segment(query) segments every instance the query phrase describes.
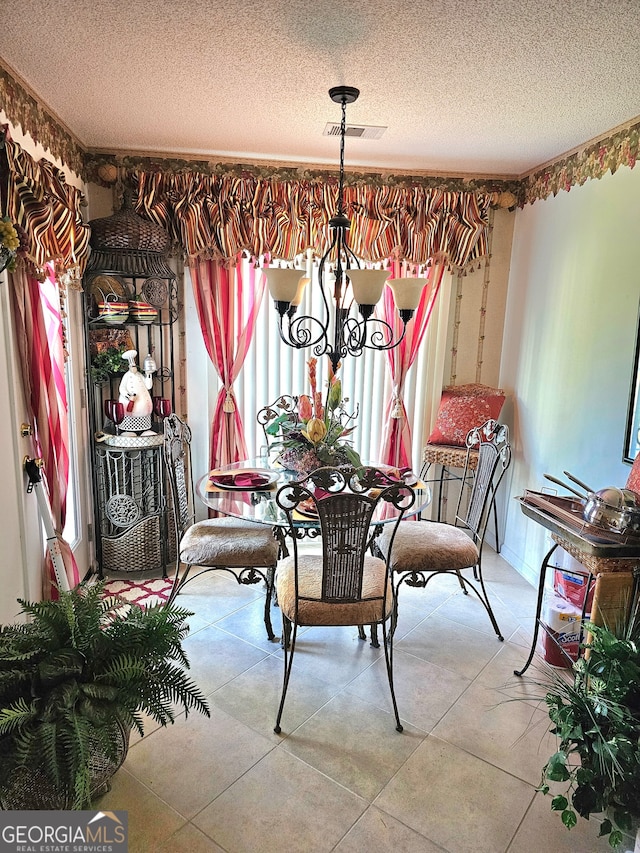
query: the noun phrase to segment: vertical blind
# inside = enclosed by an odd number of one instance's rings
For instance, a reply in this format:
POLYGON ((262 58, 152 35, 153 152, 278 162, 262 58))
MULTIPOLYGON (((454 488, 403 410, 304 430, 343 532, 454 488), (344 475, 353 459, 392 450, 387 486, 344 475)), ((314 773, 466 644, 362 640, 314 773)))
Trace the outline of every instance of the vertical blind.
MULTIPOLYGON (((253 339, 240 375, 235 384, 236 400, 242 414, 248 453, 257 457, 265 440, 255 417, 260 408, 275 401, 280 394, 309 394, 307 362, 313 355, 312 347, 298 350, 283 343, 278 332, 278 314, 266 290, 253 339)), ((415 471, 420 469, 423 447, 436 414, 442 386, 451 282, 451 274, 445 273, 430 325, 417 358, 408 373, 405 385, 405 403, 412 430, 412 463, 415 471)), ((391 391, 385 353, 366 349, 361 356, 346 356, 339 371, 343 396, 350 399, 346 407, 350 412, 358 408, 357 426, 351 437, 363 460, 379 460, 385 403, 391 391)), ((215 398, 221 384, 212 366, 203 364, 202 359, 209 360, 202 344, 193 339, 200 334, 189 284, 187 282, 187 383, 189 422, 194 432, 194 444, 208 446, 208 434, 203 438, 199 436, 200 429, 209 429, 215 398), (206 385, 207 409, 199 403, 206 385)), ((317 266, 309 263, 307 273, 312 278, 297 313, 322 318, 324 309, 319 287, 317 266)), ((324 389, 328 373, 328 357, 318 358, 319 388, 324 389)), ((200 455, 199 468, 206 471, 206 452, 200 454, 194 445, 194 454, 200 455)))
MULTIPOLYGON (((297 350, 284 344, 278 334, 278 316, 271 299, 266 293, 255 335, 242 372, 236 384, 238 403, 243 414, 247 446, 257 454, 264 439, 254 417, 258 410, 284 393, 296 395, 309 392, 306 361, 313 355, 312 348, 297 350)), ((414 467, 420 468, 422 452, 440 397, 445 351, 449 288, 443 281, 443 289, 425 340, 416 361, 409 371, 405 387, 405 403, 412 430, 412 458, 414 467)), ((382 433, 385 402, 391 392, 385 353, 366 349, 361 357, 348 356, 344 359, 339 372, 344 397, 349 398, 348 411, 358 409, 357 427, 352 436, 354 444, 363 459, 378 460, 382 433)), ((297 313, 322 318, 324 310, 318 280, 317 266, 309 265, 311 280, 297 313)), ((324 357, 318 361, 318 373, 323 383, 327 378, 328 359, 324 357)))

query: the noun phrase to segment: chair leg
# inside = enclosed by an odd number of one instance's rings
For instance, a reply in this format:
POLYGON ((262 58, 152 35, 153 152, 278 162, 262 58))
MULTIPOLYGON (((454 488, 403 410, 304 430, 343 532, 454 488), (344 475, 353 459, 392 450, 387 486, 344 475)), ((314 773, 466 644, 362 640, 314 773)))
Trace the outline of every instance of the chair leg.
POLYGON ((293 623, 293 632, 291 629, 291 622, 283 613, 283 634, 285 639, 284 646, 284 668, 282 692, 274 730, 275 734, 281 734, 281 728, 280 724, 289 682, 291 671, 297 632, 297 623, 293 623), (290 640, 290 650, 289 647, 289 638, 290 640))
POLYGON ((500 548, 498 528, 498 524, 497 509, 494 495, 492 500, 493 510, 494 525, 495 533, 496 553, 500 554, 500 548))
POLYGON ((482 600, 495 632, 500 642, 504 640, 490 604, 483 579, 481 567, 481 563, 479 562, 476 567, 478 574, 478 580, 480 584, 482 592, 481 600, 482 600))
POLYGON ((382 624, 383 642, 388 680, 390 689, 392 704, 396 722, 396 729, 399 733, 403 731, 403 727, 400 721, 394 688, 393 673, 393 633, 390 633, 387 628, 387 621, 383 620, 382 624))
MULTIPOLYGON (((465 595, 468 595, 468 591, 466 587, 463 579, 459 571, 456 571, 456 573, 460 586, 462 590, 465 595)), ((474 576, 475 578, 476 567, 474 567, 474 576)), ((477 581, 477 576, 476 579, 477 581)))
POLYGON ((273 630, 271 618, 271 605, 274 586, 275 567, 271 567, 267 570, 266 587, 264 617, 264 621, 267 634, 269 641, 275 642, 279 639, 275 635, 273 630))
POLYGON ((191 569, 191 565, 186 565, 182 577, 180 577, 180 568, 181 564, 179 560, 177 562, 176 569, 170 594, 167 600, 167 605, 171 605, 186 582, 191 569))

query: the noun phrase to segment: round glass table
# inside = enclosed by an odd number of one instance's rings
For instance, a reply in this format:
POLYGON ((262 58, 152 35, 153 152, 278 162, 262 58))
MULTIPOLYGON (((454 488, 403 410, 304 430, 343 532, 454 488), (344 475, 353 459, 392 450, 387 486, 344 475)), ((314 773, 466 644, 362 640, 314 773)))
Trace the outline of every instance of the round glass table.
MULTIPOLYGON (((196 485, 196 491, 201 501, 211 509, 228 516, 250 520, 280 528, 289 528, 286 512, 277 505, 276 496, 278 489, 288 481, 298 479, 302 476, 297 472, 282 468, 277 462, 262 457, 235 463, 209 472, 199 479, 196 485), (227 477, 242 471, 263 476, 273 481, 266 487, 226 488, 215 483, 216 476, 227 477)), ((407 518, 417 518, 431 502, 431 488, 417 479, 413 487, 416 493, 416 499, 407 518)), ((397 517, 397 510, 385 503, 378 506, 372 520, 373 525, 388 523, 397 517)), ((305 530, 318 531, 318 520, 297 512, 294 516, 294 524, 301 534, 305 530)), ((382 470, 389 470, 391 466, 374 463, 364 463, 382 470)))

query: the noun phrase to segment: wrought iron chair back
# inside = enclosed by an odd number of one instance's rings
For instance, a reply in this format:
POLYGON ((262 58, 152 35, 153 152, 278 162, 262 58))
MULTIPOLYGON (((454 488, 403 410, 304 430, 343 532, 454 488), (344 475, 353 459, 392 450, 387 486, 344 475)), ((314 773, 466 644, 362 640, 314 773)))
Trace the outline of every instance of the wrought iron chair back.
POLYGON ((298 398, 292 395, 282 394, 272 403, 266 405, 259 410, 257 414, 257 422, 261 426, 263 435, 264 443, 260 450, 259 455, 263 455, 268 454, 270 447, 274 443, 276 436, 268 431, 275 423, 279 419, 290 414, 294 415, 297 410, 298 398))
POLYGON ((482 545, 496 492, 511 460, 511 451, 508 426, 489 419, 482 425, 470 431, 466 437, 467 454, 462 482, 466 483, 472 451, 477 451, 478 456, 470 492, 464 513, 462 511, 463 497, 465 490, 461 485, 456 512, 456 524, 467 528, 472 534, 477 545, 482 545))
POLYGON ((281 487, 276 496, 277 503, 286 512, 292 532, 302 504, 306 513, 315 511, 319 522, 322 547, 321 557, 300 555, 297 536, 293 535, 293 557, 279 568, 276 585, 283 618, 285 665, 283 689, 275 730, 280 732, 280 724, 294 652, 298 625, 382 625, 386 665, 397 729, 402 732, 393 687, 391 635, 386 626, 394 611, 389 560, 371 556, 370 552, 380 527, 374 524, 374 513, 380 502, 386 502, 395 513, 385 524, 392 542, 404 513, 414 504, 415 494, 409 485, 391 479, 383 472, 371 467, 357 468, 342 466, 320 468, 301 480, 289 482, 281 487))
POLYGON ((274 575, 278 557, 279 545, 270 526, 232 518, 215 518, 196 522, 190 450, 192 433, 189 426, 176 415, 172 414, 164 418, 164 457, 169 481, 176 535, 176 564, 173 585, 168 601, 172 602, 187 583, 206 572, 223 571, 233 575, 239 584, 256 584, 264 581, 266 588, 264 618, 267 635, 270 640, 276 639, 272 629, 270 612, 274 575), (194 574, 190 573, 193 568, 200 569, 194 574))
POLYGON ((466 439, 467 453, 464 474, 460 479, 460 491, 454 524, 426 520, 404 521, 398 530, 394 545, 384 531, 379 542, 381 553, 391 556, 396 610, 393 626, 395 631, 400 585, 425 588, 433 577, 443 574, 455 574, 464 593, 473 592, 484 607, 499 640, 503 639, 489 599, 482 573, 482 555, 486 530, 494 504, 496 491, 510 463, 511 457, 508 427, 489 419, 481 426, 470 431, 466 439), (465 509, 462 508, 472 453, 477 456, 477 465, 465 509), (463 575, 464 569, 473 569, 473 581, 463 575))
POLYGON ((193 500, 193 484, 190 455, 190 447, 192 435, 189 426, 176 415, 172 414, 164 418, 164 457, 174 509, 174 515, 176 531, 176 541, 179 543, 186 530, 194 523, 195 515, 193 500))

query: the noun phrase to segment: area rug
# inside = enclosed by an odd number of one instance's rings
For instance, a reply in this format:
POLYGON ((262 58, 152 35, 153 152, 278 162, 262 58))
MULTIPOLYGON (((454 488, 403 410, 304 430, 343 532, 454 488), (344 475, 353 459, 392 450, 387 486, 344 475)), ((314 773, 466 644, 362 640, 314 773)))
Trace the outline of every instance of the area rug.
POLYGON ((167 578, 150 578, 152 579, 131 580, 111 579, 104 584, 104 596, 116 595, 122 598, 128 603, 135 604, 143 608, 166 603, 169 597, 173 581, 167 578))

